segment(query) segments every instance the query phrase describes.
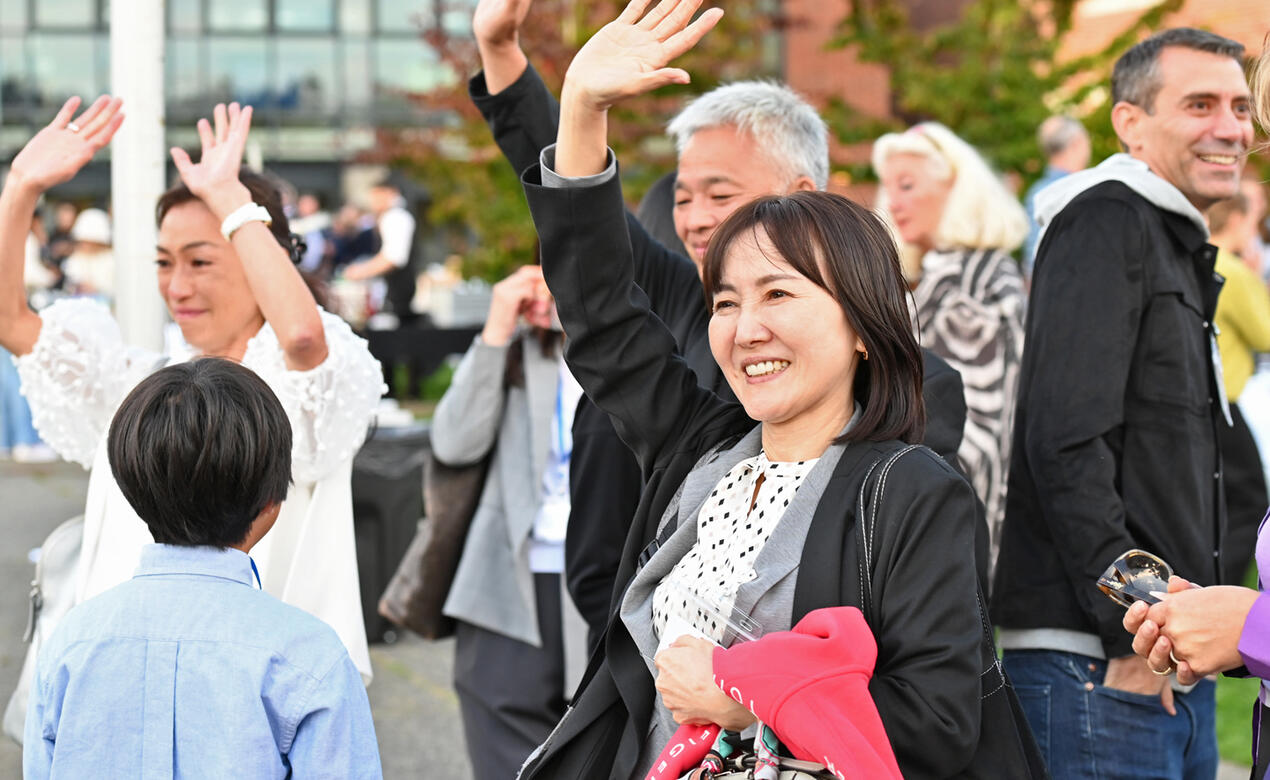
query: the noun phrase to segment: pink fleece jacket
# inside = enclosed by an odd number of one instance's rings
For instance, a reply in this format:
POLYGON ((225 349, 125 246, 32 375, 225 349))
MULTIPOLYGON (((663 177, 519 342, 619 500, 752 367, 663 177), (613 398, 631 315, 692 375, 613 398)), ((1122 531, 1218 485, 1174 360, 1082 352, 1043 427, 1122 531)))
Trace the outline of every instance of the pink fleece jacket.
MULTIPOLYGON (((756 641, 716 649, 713 656, 714 682, 727 694, 747 707, 758 719, 772 728, 795 758, 822 763, 839 778, 902 778, 887 736, 867 688, 877 657, 876 641, 858 608, 837 607, 811 611, 791 631, 768 634, 756 641)), ((718 726, 681 726, 654 763, 648 780, 672 780, 697 767, 718 734, 718 726)))

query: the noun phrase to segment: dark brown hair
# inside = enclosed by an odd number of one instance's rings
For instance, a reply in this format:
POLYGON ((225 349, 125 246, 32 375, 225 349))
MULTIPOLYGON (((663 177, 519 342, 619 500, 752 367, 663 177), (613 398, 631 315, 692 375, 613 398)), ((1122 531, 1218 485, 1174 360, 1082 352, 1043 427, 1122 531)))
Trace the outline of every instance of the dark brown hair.
POLYGON ((1140 42, 1125 52, 1115 63, 1111 80, 1113 104, 1126 101, 1153 115, 1155 99, 1162 87, 1159 65, 1160 54, 1166 47, 1178 47, 1228 57, 1242 66, 1245 48, 1238 42, 1210 32, 1188 27, 1166 29, 1140 42))
POLYGON ((227 359, 209 357, 160 369, 139 383, 121 404, 109 428, 107 448, 112 473, 126 499, 148 527, 156 542, 175 545, 227 547, 242 542, 262 510, 285 499, 290 484, 292 433, 286 413, 268 385, 252 371, 227 359))
MULTIPOLYGON (((238 179, 249 191, 252 201, 266 208, 271 218, 270 231, 278 242, 286 250, 294 265, 298 264, 307 248, 300 236, 291 232, 288 219, 283 206, 281 188, 268 176, 248 170, 241 170, 238 179)), ((168 212, 175 207, 200 199, 182 182, 178 181, 163 194, 156 203, 156 225, 161 225, 168 212)), ((301 271, 302 277, 319 306, 327 307, 329 298, 326 286, 320 279, 301 271)))
MULTIPOLYGON (((266 208, 272 221, 269 229, 279 244, 295 258, 293 253, 294 241, 283 206, 280 188, 267 176, 247 170, 241 170, 238 179, 250 192, 252 201, 266 208)), ((156 206, 156 225, 161 225, 168 212, 174 207, 199 199, 184 183, 179 181, 160 196, 156 206)))
POLYGON ((922 396, 922 358, 912 325, 897 248, 889 231, 875 214, 844 197, 826 192, 801 191, 789 195, 758 198, 734 212, 712 235, 702 270, 707 307, 712 309, 730 247, 743 235, 755 236, 761 227, 784 262, 825 290, 840 304, 848 323, 868 349, 869 359, 857 364, 852 392, 863 408, 862 418, 841 440, 920 442, 925 429, 925 411, 922 396))

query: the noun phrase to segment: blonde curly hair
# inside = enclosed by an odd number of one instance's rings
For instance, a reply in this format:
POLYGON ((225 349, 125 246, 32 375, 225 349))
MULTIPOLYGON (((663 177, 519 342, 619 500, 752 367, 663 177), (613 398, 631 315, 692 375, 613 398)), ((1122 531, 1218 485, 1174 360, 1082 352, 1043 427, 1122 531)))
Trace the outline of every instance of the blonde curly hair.
POLYGON ((1258 60, 1253 67, 1250 81, 1253 98, 1253 104, 1255 116, 1264 129, 1270 131, 1270 37, 1268 37, 1263 51, 1258 60))

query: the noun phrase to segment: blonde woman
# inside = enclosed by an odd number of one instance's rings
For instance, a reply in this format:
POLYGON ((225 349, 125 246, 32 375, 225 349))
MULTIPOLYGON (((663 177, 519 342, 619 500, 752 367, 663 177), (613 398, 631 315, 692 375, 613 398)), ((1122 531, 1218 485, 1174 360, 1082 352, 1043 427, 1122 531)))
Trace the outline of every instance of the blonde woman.
POLYGON ((1021 245, 1029 229, 1025 211, 973 148, 939 123, 920 123, 903 133, 882 135, 873 147, 873 165, 883 183, 877 208, 890 220, 902 244, 906 274, 913 289, 916 321, 922 345, 936 353, 960 372, 964 383, 967 413, 963 439, 957 454, 965 471, 986 507, 991 546, 990 563, 995 562, 1000 524, 1004 515, 1013 409, 1023 345, 1024 288, 1018 265, 1009 254, 1021 245))

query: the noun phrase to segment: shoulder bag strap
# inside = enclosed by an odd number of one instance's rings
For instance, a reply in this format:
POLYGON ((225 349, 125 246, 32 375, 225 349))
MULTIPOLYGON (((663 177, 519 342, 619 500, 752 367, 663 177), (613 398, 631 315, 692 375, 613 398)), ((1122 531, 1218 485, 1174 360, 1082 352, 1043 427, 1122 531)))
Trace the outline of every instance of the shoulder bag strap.
POLYGON ((876 555, 874 546, 877 534, 877 523, 879 508, 882 503, 890 470, 900 458, 921 446, 913 444, 875 462, 870 468, 862 482, 857 500, 857 528, 860 538, 858 562, 861 610, 871 627, 874 622, 872 599, 872 573, 876 555))

